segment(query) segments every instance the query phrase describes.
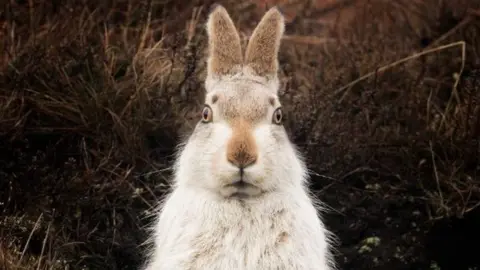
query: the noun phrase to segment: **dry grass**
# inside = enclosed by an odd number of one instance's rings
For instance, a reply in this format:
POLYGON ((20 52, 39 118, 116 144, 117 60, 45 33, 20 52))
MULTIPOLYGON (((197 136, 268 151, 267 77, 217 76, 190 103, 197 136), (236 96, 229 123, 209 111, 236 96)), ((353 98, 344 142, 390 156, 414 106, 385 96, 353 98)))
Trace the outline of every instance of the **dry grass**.
POLYGON ((176 31, 170 23, 174 15, 160 16, 163 10, 184 9, 173 3, 140 3, 121 1, 102 6, 93 1, 82 4, 71 1, 64 6, 56 8, 46 2, 7 5, 4 24, 5 34, 2 51, 7 51, 1 63, 0 111, 1 158, 1 195, 3 207, 2 237, 9 246, 5 253, 6 269, 16 269, 9 249, 14 243, 26 253, 38 258, 49 257, 38 264, 50 268, 51 252, 46 257, 41 239, 46 239, 47 250, 54 250, 57 258, 70 258, 75 267, 104 268, 136 264, 141 260, 124 254, 136 254, 143 232, 144 217, 164 189, 153 187, 164 183, 169 174, 169 160, 176 142, 177 132, 189 117, 188 112, 200 102, 196 97, 201 93, 201 84, 193 75, 202 68, 197 66, 198 51, 194 48, 202 37, 194 33, 203 27, 195 20, 195 10, 185 10, 183 16, 191 22, 177 35, 167 35, 164 31, 176 31), (34 229, 30 221, 42 213, 44 222, 51 223, 48 240, 45 227, 34 229), (23 217, 13 219, 19 229, 13 229, 7 221, 19 214, 23 217))
MULTIPOLYGON (((433 204, 436 213, 431 216, 437 218, 470 209, 478 203, 478 190, 467 179, 476 179, 477 168, 467 168, 467 163, 477 162, 478 145, 466 146, 465 143, 477 144, 479 118, 477 101, 479 94, 477 81, 479 64, 475 56, 479 54, 478 31, 478 18, 473 11, 474 2, 470 7, 464 2, 452 8, 444 1, 405 2, 399 1, 357 1, 359 11, 354 19, 340 26, 336 25, 330 35, 337 40, 333 45, 313 51, 309 45, 302 52, 298 45, 288 62, 298 59, 315 59, 316 63, 304 63, 302 73, 297 77, 303 77, 297 88, 304 88, 305 100, 313 100, 311 110, 297 110, 297 113, 314 112, 302 118, 315 119, 304 136, 321 136, 311 140, 308 144, 334 140, 337 146, 327 147, 336 150, 332 156, 320 157, 324 160, 338 158, 343 147, 350 157, 358 149, 361 155, 381 154, 382 148, 399 147, 398 157, 390 156, 399 160, 418 161, 408 171, 418 173, 429 172, 430 176, 422 175, 427 183, 432 178, 451 189, 458 183, 475 189, 450 191, 461 197, 468 193, 476 199, 459 201, 455 199, 438 202, 441 196, 437 191, 431 193, 430 184, 421 183, 433 204), (435 159, 442 158, 443 165, 432 171, 435 161, 426 155, 432 152, 437 151, 449 151, 442 156, 435 154, 435 159), (376 147, 367 154, 365 147, 376 147), (441 25, 445 20, 451 26, 441 25), (469 151, 468 158, 462 155, 469 151), (430 167, 424 171, 423 166, 430 167), (457 209, 460 204, 463 210, 457 209)), ((373 156, 365 157, 351 164, 352 158, 334 170, 341 174, 345 172, 345 167, 364 166, 367 160, 387 169, 386 174, 402 175, 401 171, 408 169, 406 164, 389 164, 373 156)))
MULTIPOLYGON (((150 221, 149 214, 167 187, 174 148, 180 137, 194 126, 203 91, 205 35, 203 24, 210 5, 209 1, 148 1, 116 0, 100 4, 96 1, 63 1, 62 7, 46 1, 12 1, 0 13, 1 36, 0 81, 0 253, 0 267, 8 269, 133 269, 142 261, 140 245, 145 239, 144 226, 150 221)), ((479 165, 480 107, 479 103, 480 31, 479 2, 463 0, 455 3, 440 0, 408 1, 357 0, 345 2, 342 11, 316 10, 313 1, 281 2, 291 15, 280 57, 282 69, 282 98, 288 110, 289 130, 294 141, 305 150, 312 172, 313 186, 319 197, 344 216, 328 215, 327 224, 343 239, 344 269, 400 269, 388 264, 392 255, 386 247, 384 253, 375 255, 380 262, 375 265, 360 263, 351 250, 356 250, 359 237, 376 228, 392 239, 405 234, 376 225, 396 202, 420 210, 425 229, 431 221, 468 213, 480 205, 479 165), (352 227, 359 219, 368 222, 367 229, 352 227)), ((263 11, 260 5, 225 0, 245 42, 263 11)), ((405 263, 426 262, 420 242, 406 243, 413 255, 405 255, 405 263)))

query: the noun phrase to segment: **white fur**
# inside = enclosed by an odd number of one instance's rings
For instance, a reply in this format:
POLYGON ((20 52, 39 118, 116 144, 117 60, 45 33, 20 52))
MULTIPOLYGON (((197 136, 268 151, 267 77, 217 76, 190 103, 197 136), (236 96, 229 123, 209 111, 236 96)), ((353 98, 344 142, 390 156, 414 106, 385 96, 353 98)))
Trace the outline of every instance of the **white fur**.
POLYGON ((265 269, 333 270, 334 265, 330 249, 330 234, 325 228, 315 207, 316 202, 310 197, 307 186, 307 169, 301 157, 288 138, 283 126, 272 124, 272 115, 275 109, 270 103, 270 99, 274 98, 278 108, 278 78, 266 79, 252 75, 248 67, 242 67, 237 74, 219 79, 208 76, 206 83, 207 92, 205 102, 209 103, 213 94, 219 96, 218 102, 210 105, 213 111, 213 123, 199 123, 180 151, 176 162, 173 187, 161 206, 154 229, 154 246, 144 270, 203 269, 215 270, 228 269, 248 270, 265 269), (245 169, 245 179, 253 185, 244 197, 231 196, 235 188, 227 185, 238 178, 238 169, 226 160, 226 145, 232 134, 232 129, 224 110, 231 107, 246 108, 268 108, 262 118, 253 125, 252 132, 258 151, 257 163, 245 169))

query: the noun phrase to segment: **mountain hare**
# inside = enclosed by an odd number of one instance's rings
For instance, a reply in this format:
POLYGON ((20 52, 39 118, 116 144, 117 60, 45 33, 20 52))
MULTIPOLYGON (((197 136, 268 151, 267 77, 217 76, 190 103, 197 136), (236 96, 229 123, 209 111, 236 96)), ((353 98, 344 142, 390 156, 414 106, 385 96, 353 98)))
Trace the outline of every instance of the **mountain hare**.
POLYGON ((192 134, 181 149, 176 163, 173 189, 163 203, 154 228, 154 248, 144 269, 149 270, 191 269, 228 270, 310 269, 331 270, 334 266, 330 251, 331 235, 324 227, 306 187, 307 169, 290 141, 282 124, 282 110, 277 93, 279 88, 277 55, 284 30, 284 17, 275 7, 269 10, 256 28, 243 55, 239 35, 229 15, 224 7, 217 5, 210 13, 207 24, 209 48, 205 103, 200 120, 192 134))

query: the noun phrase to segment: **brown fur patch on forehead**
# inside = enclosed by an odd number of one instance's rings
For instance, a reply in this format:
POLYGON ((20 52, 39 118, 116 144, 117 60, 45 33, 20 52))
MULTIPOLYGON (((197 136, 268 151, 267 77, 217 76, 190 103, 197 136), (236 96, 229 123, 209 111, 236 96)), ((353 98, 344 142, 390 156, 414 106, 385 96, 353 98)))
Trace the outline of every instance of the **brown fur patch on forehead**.
POLYGON ((241 118, 253 124, 258 122, 265 117, 270 107, 271 107, 268 95, 264 93, 262 93, 255 89, 242 88, 235 91, 231 91, 222 96, 223 97, 218 103, 220 111, 225 119, 228 121, 233 121, 239 118, 241 118))

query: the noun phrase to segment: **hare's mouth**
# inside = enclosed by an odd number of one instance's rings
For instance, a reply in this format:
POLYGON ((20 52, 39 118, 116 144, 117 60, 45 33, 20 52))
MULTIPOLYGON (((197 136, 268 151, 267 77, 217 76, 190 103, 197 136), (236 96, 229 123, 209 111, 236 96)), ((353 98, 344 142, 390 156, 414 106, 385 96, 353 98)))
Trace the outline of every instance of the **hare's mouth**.
POLYGON ((239 180, 224 186, 221 193, 226 197, 255 197, 260 195, 263 193, 261 189, 253 184, 249 183, 243 179, 239 179, 239 180))
POLYGON ((231 184, 230 185, 230 186, 238 188, 245 188, 251 186, 255 187, 253 186, 255 185, 253 185, 249 183, 248 183, 242 179, 239 180, 231 184))

